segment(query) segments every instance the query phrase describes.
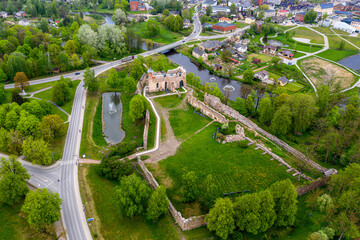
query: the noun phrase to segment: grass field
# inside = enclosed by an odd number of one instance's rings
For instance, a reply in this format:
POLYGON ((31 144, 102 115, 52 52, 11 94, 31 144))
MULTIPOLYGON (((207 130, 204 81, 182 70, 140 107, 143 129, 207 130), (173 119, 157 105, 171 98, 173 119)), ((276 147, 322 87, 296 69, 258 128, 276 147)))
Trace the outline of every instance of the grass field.
POLYGON ((173 42, 179 41, 184 35, 183 35, 179 33, 173 32, 166 27, 162 24, 160 23, 159 25, 160 29, 160 33, 155 36, 151 37, 147 35, 146 30, 146 22, 141 22, 143 23, 133 25, 132 27, 129 27, 135 31, 135 33, 140 34, 142 38, 147 39, 152 39, 153 41, 158 43, 169 44, 173 42))
POLYGON ((318 31, 324 34, 333 34, 333 33, 330 28, 326 27, 312 27, 313 29, 318 31))
POLYGON ((247 148, 241 148, 235 143, 222 144, 213 139, 212 136, 216 131, 217 124, 214 123, 209 126, 197 134, 193 136, 181 144, 176 154, 166 159, 159 162, 157 166, 153 164, 147 164, 154 175, 161 183, 167 187, 169 195, 175 207, 188 217, 194 214, 189 208, 189 204, 181 204, 180 199, 181 180, 184 173, 190 171, 194 171, 199 179, 199 184, 202 183, 208 174, 212 174, 218 186, 218 192, 223 193, 248 190, 252 193, 266 188, 271 184, 276 181, 288 178, 294 181, 296 179, 285 171, 285 167, 281 166, 275 161, 271 161, 269 156, 262 155, 262 151, 256 151, 254 145, 247 148))
POLYGON ((299 42, 293 41, 288 41, 290 40, 286 39, 285 34, 278 34, 278 36, 274 38, 270 38, 272 39, 281 41, 284 44, 289 45, 287 48, 299 51, 307 52, 312 53, 318 51, 322 49, 322 46, 312 45, 307 44, 299 42))
POLYGON ((102 97, 100 97, 98 102, 93 120, 93 125, 92 138, 94 142, 97 146, 104 147, 105 147, 108 145, 104 137, 102 129, 102 97))
POLYGON ((327 50, 318 54, 317 55, 328 59, 334 61, 338 61, 348 56, 354 55, 355 54, 359 52, 355 47, 344 41, 346 43, 345 44, 343 50, 339 50, 340 45, 341 41, 343 41, 342 39, 335 35, 330 35, 326 37, 328 37, 329 45, 330 49, 327 50))
POLYGON ((344 31, 338 29, 334 29, 333 27, 333 31, 338 34, 341 35, 350 35, 350 34, 344 31))
POLYGON ((305 87, 303 84, 295 82, 291 82, 291 83, 286 84, 283 88, 290 92, 296 92, 300 90, 305 87))
POLYGON ((179 109, 171 110, 169 113, 169 118, 171 126, 173 129, 174 135, 175 135, 177 139, 181 139, 182 140, 188 137, 195 132, 203 127, 210 122, 210 119, 206 117, 206 118, 194 113, 195 108, 191 107, 190 106, 187 110, 179 109))
POLYGON ((342 36, 343 38, 349 41, 355 45, 360 48, 360 39, 359 37, 343 36, 342 36))
POLYGON ((176 95, 172 95, 164 97, 155 98, 154 101, 159 104, 160 104, 161 107, 166 108, 174 108, 178 106, 184 98, 185 96, 183 93, 180 98, 176 95))
POLYGON ((294 58, 298 58, 304 56, 305 56, 305 54, 300 52, 296 52, 294 56, 294 58))
MULTIPOLYGON (((80 168, 80 174, 86 174, 87 171, 86 179, 90 189, 95 206, 95 209, 89 209, 86 208, 87 217, 93 217, 88 213, 95 210, 101 222, 100 231, 102 236, 106 239, 158 239, 156 240, 181 239, 174 224, 172 223, 173 219, 167 214, 155 223, 146 219, 144 216, 137 216, 130 218, 125 217, 121 218, 118 214, 118 209, 113 200, 114 196, 114 188, 118 183, 114 181, 109 181, 99 176, 96 172, 96 166, 92 165, 82 165, 80 168)), ((86 186, 80 186, 82 197, 87 189, 86 186)), ((99 232, 93 230, 93 226, 90 226, 93 236, 99 235, 99 232)))
POLYGON ((252 62, 253 57, 254 58, 257 58, 261 60, 261 63, 268 62, 272 60, 272 56, 270 56, 262 54, 253 53, 249 55, 248 54, 247 60, 248 62, 252 62))
POLYGON ((298 38, 310 39, 311 41, 309 42, 319 44, 324 44, 324 41, 323 36, 307 28, 303 27, 299 27, 294 29, 288 32, 293 33, 294 33, 293 37, 298 38))
POLYGON ((156 54, 145 58, 146 60, 146 64, 149 65, 150 63, 150 67, 155 71, 167 71, 175 68, 179 66, 175 63, 173 63, 164 55, 160 54, 156 54))
POLYGON ((247 26, 248 24, 241 22, 235 22, 235 23, 237 27, 237 28, 241 28, 247 26))
MULTIPOLYGON (((70 88, 72 96, 72 99, 68 102, 66 103, 62 106, 60 107, 63 109, 68 113, 71 114, 72 107, 74 99, 74 97, 77 87, 81 81, 79 80, 75 80, 77 81, 73 81, 73 86, 74 87, 70 88)), ((37 97, 46 100, 52 100, 52 89, 48 89, 48 90, 35 94, 34 97, 37 97)))

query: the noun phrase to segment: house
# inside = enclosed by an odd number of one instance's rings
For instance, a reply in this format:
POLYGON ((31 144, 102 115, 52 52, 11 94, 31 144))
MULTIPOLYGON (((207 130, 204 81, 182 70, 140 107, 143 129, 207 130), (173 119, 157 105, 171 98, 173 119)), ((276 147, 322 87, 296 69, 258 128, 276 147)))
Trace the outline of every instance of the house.
POLYGON ((220 4, 222 6, 227 6, 227 2, 224 0, 222 0, 220 4))
POLYGON ((288 59, 292 59, 294 57, 294 53, 293 55, 289 50, 282 50, 284 51, 280 51, 281 56, 288 59))
POLYGON ((265 10, 264 13, 264 17, 266 18, 275 16, 276 12, 275 10, 265 10))
POLYGON ((212 13, 214 13, 214 14, 218 12, 224 12, 228 14, 230 13, 230 7, 224 6, 216 6, 212 8, 212 13))
POLYGON ((213 30, 216 31, 226 33, 231 32, 235 30, 236 30, 237 26, 235 24, 224 22, 221 22, 214 24, 212 27, 213 30))
POLYGON ((202 57, 203 60, 207 60, 208 58, 208 54, 204 51, 198 47, 195 47, 192 52, 192 54, 195 58, 199 59, 198 58, 202 57))
POLYGON ((237 51, 240 53, 243 53, 247 51, 247 45, 243 44, 236 44, 234 47, 236 50, 237 51))
POLYGON ((149 88, 149 92, 155 92, 167 90, 173 91, 174 93, 177 88, 186 87, 186 70, 182 67, 181 66, 175 69, 169 70, 167 72, 161 71, 163 72, 155 72, 150 68, 145 76, 143 76, 140 80, 140 81, 143 86, 148 83, 149 88))
POLYGON ((345 12, 350 10, 350 5, 345 2, 341 2, 343 3, 336 4, 334 7, 334 11, 338 11, 345 12))
POLYGON ((20 12, 16 12, 15 15, 16 18, 22 18, 26 16, 26 12, 22 11, 18 11, 20 12))
POLYGON ((214 65, 213 63, 214 70, 217 71, 221 70, 222 69, 222 65, 215 63, 214 65))
POLYGON ((255 6, 259 6, 263 5, 265 1, 261 0, 254 0, 254 4, 255 6))
POLYGON ((304 17, 306 13, 304 12, 300 12, 302 13, 296 13, 294 20, 298 22, 304 22, 304 17))
POLYGON ((3 11, 1 11, 0 14, 0 18, 4 18, 8 17, 8 16, 7 12, 3 11))
POLYGON ((208 40, 204 42, 200 44, 199 43, 199 48, 203 50, 204 51, 206 50, 210 52, 216 51, 217 49, 221 48, 221 44, 219 40, 216 40, 212 41, 208 40))
POLYGON ((275 46, 267 45, 265 46, 264 47, 263 52, 267 54, 276 55, 277 47, 275 46))
POLYGON ((254 17, 246 17, 245 20, 246 25, 247 24, 251 24, 255 22, 256 21, 254 17))
POLYGON ((21 19, 18 23, 18 25, 25 26, 29 26, 30 24, 29 20, 27 19, 21 19))
POLYGON ((289 11, 287 10, 282 9, 278 10, 278 11, 276 15, 279 16, 286 16, 286 18, 289 14, 289 11))
POLYGON ((222 17, 219 19, 219 23, 220 22, 232 23, 232 20, 228 18, 224 17, 222 17))
POLYGON ((281 15, 277 15, 273 17, 272 17, 271 21, 274 23, 279 24, 283 23, 287 18, 286 16, 281 15))
POLYGON ((261 70, 263 71, 256 72, 254 75, 254 77, 262 81, 265 81, 269 79, 269 73, 265 70, 261 70))
POLYGON ((202 27, 206 29, 212 29, 212 24, 208 23, 203 23, 202 27))
POLYGON ((255 22, 256 27, 261 30, 264 23, 263 21, 259 20, 255 22))
POLYGON ((261 60, 256 58, 253 58, 252 63, 256 64, 260 64, 261 62, 261 60))
POLYGON ((314 10, 315 12, 319 12, 324 14, 325 13, 329 14, 328 15, 333 13, 334 7, 332 3, 323 3, 325 4, 320 4, 315 7, 314 10))
POLYGON ((213 7, 217 6, 217 1, 215 0, 206 0, 202 2, 202 9, 203 9, 205 10, 207 6, 211 5, 213 7))
POLYGON ((189 19, 184 19, 183 22, 183 28, 190 28, 191 24, 189 19))
POLYGON ((284 76, 278 79, 278 81, 279 85, 282 86, 284 86, 290 81, 284 76))
POLYGON ((252 6, 252 2, 248 0, 243 0, 238 3, 240 4, 237 4, 237 6, 239 9, 239 11, 245 11, 250 10, 252 6))
POLYGON ((351 34, 355 33, 357 30, 356 28, 350 25, 345 23, 346 22, 336 22, 333 27, 335 29, 341 30, 351 34))
POLYGON ((360 29, 360 20, 355 20, 357 21, 352 21, 350 25, 351 26, 357 29, 360 29))
POLYGON ((145 5, 144 5, 143 1, 139 0, 130 0, 129 5, 130 3, 130 11, 146 11, 145 5))

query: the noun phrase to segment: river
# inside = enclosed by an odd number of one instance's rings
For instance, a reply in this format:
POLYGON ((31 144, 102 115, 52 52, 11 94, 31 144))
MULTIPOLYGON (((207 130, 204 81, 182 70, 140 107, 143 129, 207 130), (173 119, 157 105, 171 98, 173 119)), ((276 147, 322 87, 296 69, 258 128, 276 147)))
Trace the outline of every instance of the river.
POLYGON ((113 19, 112 21, 112 16, 111 14, 107 14, 92 12, 83 12, 83 15, 88 15, 92 14, 102 16, 104 18, 105 22, 104 24, 114 24, 113 19))
POLYGON ((198 63, 186 56, 180 53, 175 51, 170 52, 165 54, 171 60, 181 66, 189 73, 191 72, 197 74, 200 78, 202 83, 208 82, 211 83, 217 83, 217 85, 224 94, 224 95, 229 92, 229 99, 234 100, 238 97, 242 97, 241 86, 243 85, 237 81, 216 76, 209 71, 198 63), (231 91, 225 91, 224 88, 231 90, 231 91))

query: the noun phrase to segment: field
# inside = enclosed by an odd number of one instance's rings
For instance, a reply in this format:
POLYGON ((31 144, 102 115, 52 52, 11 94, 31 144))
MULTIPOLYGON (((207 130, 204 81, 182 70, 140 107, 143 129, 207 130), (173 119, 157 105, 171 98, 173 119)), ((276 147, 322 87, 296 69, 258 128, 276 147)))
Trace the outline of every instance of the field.
POLYGON ((324 34, 333 34, 333 33, 330 28, 324 27, 312 27, 313 29, 318 31, 324 34))
POLYGON ((334 29, 333 27, 333 31, 338 34, 341 35, 350 35, 350 34, 344 31, 338 29, 334 29))
POLYGON ((271 39, 278 40, 282 42, 284 44, 289 45, 287 48, 294 50, 300 51, 307 52, 311 53, 316 52, 322 49, 323 48, 322 46, 306 44, 305 43, 297 42, 291 39, 292 40, 287 39, 285 35, 286 34, 278 34, 278 36, 274 38, 268 38, 271 39))
POLYGON ((306 74, 317 87, 324 84, 331 86, 331 88, 334 88, 336 84, 340 84, 340 87, 343 89, 351 86, 356 79, 353 74, 349 72, 341 67, 321 59, 315 57, 311 57, 302 61, 300 65, 306 74))
POLYGON ((283 88, 290 92, 296 92, 300 90, 305 87, 303 84, 295 82, 291 82, 291 83, 286 84, 283 88))
POLYGON ((167 71, 175 68, 179 66, 175 63, 173 63, 164 55, 160 54, 156 54, 145 58, 146 60, 146 64, 151 66, 150 67, 155 71, 167 71))
POLYGON ((253 58, 257 58, 261 60, 261 63, 268 62, 272 60, 272 56, 270 56, 262 54, 253 53, 249 55, 248 54, 247 61, 251 63, 253 58))
POLYGON ((360 48, 360 39, 359 37, 343 36, 342 36, 343 38, 349 41, 355 45, 360 48))
POLYGON ((160 183, 167 187, 169 196, 176 208, 182 212, 187 217, 196 214, 202 213, 196 203, 188 204, 181 204, 180 199, 181 180, 183 174, 189 171, 194 171, 198 178, 200 186, 208 174, 212 174, 218 186, 218 193, 223 194, 223 193, 248 190, 252 192, 267 188, 271 184, 276 181, 288 178, 295 180, 290 174, 286 172, 286 168, 278 166, 278 162, 270 161, 270 156, 262 155, 262 151, 256 151, 254 145, 247 148, 241 148, 235 143, 221 144, 212 138, 214 132, 216 132, 217 124, 213 123, 200 132, 183 142, 175 155, 163 160, 156 164, 147 164, 160 183))
POLYGON ((170 96, 155 98, 154 101, 159 104, 163 108, 174 108, 180 105, 181 101, 183 100, 185 95, 181 95, 180 99, 177 95, 172 95, 170 96))
POLYGON ((160 29, 160 33, 155 36, 151 37, 147 35, 146 30, 146 22, 141 22, 143 23, 133 25, 131 28, 136 32, 134 33, 140 34, 142 38, 146 39, 150 39, 154 41, 155 42, 165 44, 169 44, 173 42, 179 41, 183 36, 183 35, 179 33, 173 32, 165 27, 163 24, 159 24, 160 29))
POLYGON ((300 38, 309 39, 311 43, 322 44, 324 44, 323 36, 307 28, 303 27, 299 27, 294 29, 288 32, 293 33, 294 33, 293 37, 298 38, 300 38))
POLYGON ((343 41, 342 39, 335 35, 328 35, 327 38, 328 36, 329 46, 331 48, 327 50, 318 54, 317 55, 328 59, 334 61, 338 61, 348 56, 354 55, 355 54, 359 52, 356 48, 345 41, 344 40, 345 44, 343 50, 339 50, 341 42, 343 41))
POLYGON ((113 201, 114 195, 114 188, 118 183, 114 181, 109 181, 99 176, 96 172, 96 165, 81 165, 79 175, 82 200, 87 202, 85 214, 90 217, 98 216, 90 227, 91 232, 94 238, 102 236, 105 239, 161 239, 165 240, 172 239, 181 239, 176 226, 172 222, 173 220, 169 214, 167 214, 159 220, 159 222, 154 223, 141 216, 136 216, 132 218, 123 217, 119 216, 117 207, 113 201))

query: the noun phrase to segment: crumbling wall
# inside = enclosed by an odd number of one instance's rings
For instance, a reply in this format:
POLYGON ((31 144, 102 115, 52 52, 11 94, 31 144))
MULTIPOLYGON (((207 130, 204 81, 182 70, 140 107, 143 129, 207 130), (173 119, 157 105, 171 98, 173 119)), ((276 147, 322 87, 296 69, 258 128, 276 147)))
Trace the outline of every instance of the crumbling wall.
POLYGON ((324 175, 324 177, 317 180, 313 182, 308 185, 301 187, 297 188, 298 197, 299 196, 300 196, 316 189, 324 186, 327 185, 330 179, 329 177, 325 177, 324 175))
POLYGON ((143 146, 146 151, 147 148, 148 135, 149 127, 150 117, 149 110, 146 110, 145 121, 144 131, 143 136, 143 146))

